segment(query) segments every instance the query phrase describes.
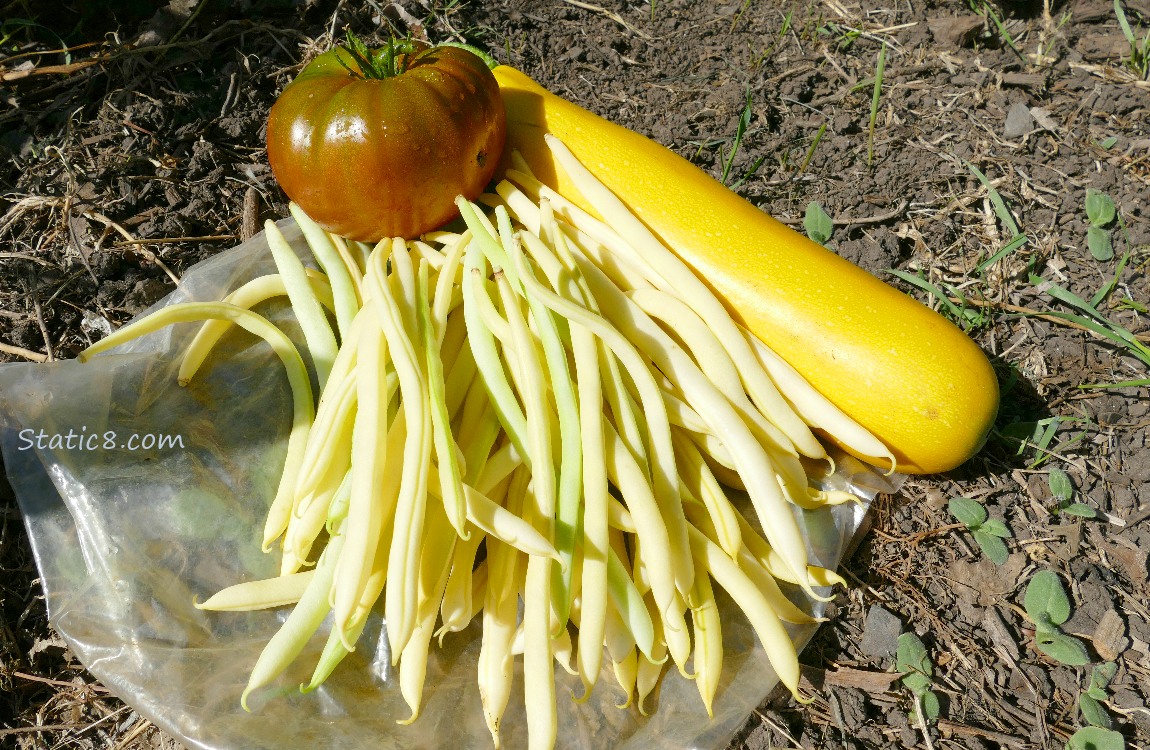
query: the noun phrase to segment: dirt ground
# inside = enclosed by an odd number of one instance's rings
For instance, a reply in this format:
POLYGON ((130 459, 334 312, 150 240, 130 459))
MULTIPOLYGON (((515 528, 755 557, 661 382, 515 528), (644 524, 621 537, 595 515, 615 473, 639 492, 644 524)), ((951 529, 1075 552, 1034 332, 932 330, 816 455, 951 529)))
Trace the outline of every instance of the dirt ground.
MULTIPOLYGON (((1150 467, 1148 378, 1150 225, 1150 3, 1132 0, 1121 7, 1142 52, 1127 41, 1113 3, 903 2, 872 11, 847 0, 795 6, 766 0, 462 0, 242 0, 176 0, 161 9, 142 0, 73 1, 3 0, 0 69, 0 362, 70 357, 168 292, 185 268, 248 237, 263 219, 286 215, 286 204, 266 165, 262 134, 270 104, 303 63, 349 29, 370 40, 394 33, 470 41, 583 106, 669 145, 781 220, 799 226, 813 201, 833 220, 828 246, 960 322, 990 355, 1004 390, 1000 417, 984 451, 946 476, 915 477, 874 504, 870 527, 843 568, 853 587, 839 594, 828 622, 800 658, 814 704, 800 707, 784 693, 771 697, 748 721, 729 748, 876 748, 1061 749, 1079 728, 1107 718, 1129 748, 1150 748, 1150 467), (1057 629, 1084 643, 1091 665, 1072 667, 1039 651, 1023 592, 1040 570, 1058 574, 1074 611, 1057 629), (894 650, 899 632, 916 632, 925 644, 941 709, 935 721, 919 721, 912 691, 897 678, 894 650), (974 499, 1009 530, 1006 560, 997 565, 947 507, 956 496, 974 499), (1118 665, 1099 697, 1102 717, 1079 708, 1095 665, 1118 665), (1091 232, 1088 189, 1112 199, 1116 215, 1091 232)), ((0 497, 0 748, 172 748, 177 744, 93 681, 49 625, 19 509, 6 486, 0 497)))

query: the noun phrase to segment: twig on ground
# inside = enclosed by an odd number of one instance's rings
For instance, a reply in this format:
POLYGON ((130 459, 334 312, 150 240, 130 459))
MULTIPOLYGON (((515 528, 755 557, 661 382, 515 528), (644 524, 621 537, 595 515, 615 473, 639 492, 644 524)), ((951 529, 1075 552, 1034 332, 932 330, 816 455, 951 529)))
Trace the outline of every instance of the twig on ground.
MULTIPOLYGON (((904 198, 896 208, 886 213, 865 217, 854 218, 852 217, 832 219, 833 226, 853 226, 885 223, 899 216, 905 211, 910 203, 904 198)), ((778 219, 782 223, 788 225, 801 225, 804 219, 800 217, 793 218, 787 217, 778 219)))
POLYGON ((21 347, 0 342, 0 352, 37 362, 45 362, 49 358, 44 354, 21 347))

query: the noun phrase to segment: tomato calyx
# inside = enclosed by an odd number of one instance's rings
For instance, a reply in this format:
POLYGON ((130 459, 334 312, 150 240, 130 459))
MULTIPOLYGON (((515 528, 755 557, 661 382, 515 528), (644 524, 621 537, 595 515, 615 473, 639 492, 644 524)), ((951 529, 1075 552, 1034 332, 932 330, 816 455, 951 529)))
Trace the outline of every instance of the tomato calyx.
POLYGON ((335 58, 346 69, 351 76, 367 80, 381 80, 403 74, 417 54, 427 49, 427 45, 414 39, 391 39, 385 46, 372 51, 357 37, 348 31, 345 45, 339 48, 335 58), (341 52, 346 52, 351 58, 351 62, 345 61, 341 52))
MULTIPOLYGON (((392 38, 385 46, 375 50, 369 49, 361 39, 348 31, 345 44, 337 49, 336 59, 352 77, 368 80, 379 80, 397 76, 405 73, 415 57, 430 48, 428 44, 411 38, 401 39, 392 38), (345 60, 342 54, 346 52, 350 57, 350 61, 345 60)), ((480 58, 491 71, 499 65, 498 61, 488 53, 472 45, 460 42, 447 41, 439 43, 436 47, 453 47, 465 50, 480 58)))

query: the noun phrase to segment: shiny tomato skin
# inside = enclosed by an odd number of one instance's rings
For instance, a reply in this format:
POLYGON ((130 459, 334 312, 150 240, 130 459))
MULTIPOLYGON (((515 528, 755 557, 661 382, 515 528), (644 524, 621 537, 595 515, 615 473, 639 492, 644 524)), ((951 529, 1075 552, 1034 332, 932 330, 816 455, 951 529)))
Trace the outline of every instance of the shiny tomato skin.
POLYGON ((276 179, 288 197, 328 231, 355 240, 374 242, 387 237, 412 238, 442 226, 458 214, 453 200, 461 194, 472 200, 482 192, 499 164, 505 138, 505 112, 497 82, 484 62, 468 50, 447 46, 422 50, 410 58, 405 72, 381 80, 352 75, 339 61, 359 71, 347 50, 338 47, 314 59, 282 93, 270 112, 267 133, 268 159, 276 179))

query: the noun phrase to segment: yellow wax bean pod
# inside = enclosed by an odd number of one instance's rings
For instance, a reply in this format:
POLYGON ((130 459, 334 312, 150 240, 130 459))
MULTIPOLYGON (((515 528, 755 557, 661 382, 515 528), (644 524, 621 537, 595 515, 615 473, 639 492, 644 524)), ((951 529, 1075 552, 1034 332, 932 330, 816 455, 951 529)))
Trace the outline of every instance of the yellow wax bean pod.
POLYGON ((461 282, 464 256, 471 238, 470 231, 460 235, 455 235, 444 247, 443 264, 438 274, 431 304, 431 319, 433 323, 438 344, 443 347, 450 312, 461 300, 461 282))
POLYGON ((193 602, 198 609, 216 611, 250 611, 284 606, 298 602, 316 574, 314 570, 239 583, 221 590, 203 602, 193 602))
MULTIPOLYGON (((329 281, 333 303, 329 308, 333 308, 342 340, 347 340, 352 322, 359 308, 360 302, 358 292, 354 286, 352 270, 337 249, 330 234, 308 217, 298 205, 293 202, 289 204, 289 210, 301 229, 314 257, 326 275, 329 281)), ((358 275, 359 269, 355 267, 354 272, 358 275)))
MULTIPOLYGON (((573 656, 573 645, 570 633, 567 628, 558 629, 558 635, 553 637, 552 642, 552 649, 555 662, 566 671, 569 675, 577 676, 579 672, 572 666, 573 656)), ((554 632, 557 628, 556 619, 552 617, 552 626, 551 628, 554 632)))
POLYGON ((535 178, 517 170, 507 170, 506 178, 517 185, 536 202, 546 201, 552 204, 555 212, 594 243, 599 245, 621 264, 630 269, 629 275, 657 281, 660 286, 666 286, 667 282, 656 267, 651 266, 643 256, 635 253, 625 238, 612 227, 587 213, 566 198, 535 178))
MULTIPOLYGON (((795 624, 810 624, 823 621, 810 615, 787 598, 778 585, 775 578, 760 562, 746 545, 740 547, 735 555, 730 556, 751 580, 767 600, 780 619, 795 624)), ((688 520, 707 537, 709 541, 716 542, 716 530, 711 520, 703 510, 700 504, 686 506, 688 520)))
POLYGON ((753 354, 746 340, 724 305, 688 265, 663 244, 630 210, 583 165, 559 139, 547 134, 545 140, 553 155, 582 193, 601 215, 605 217, 649 267, 656 268, 664 281, 655 285, 666 291, 672 291, 681 296, 702 319, 707 321, 735 363, 745 387, 752 399, 787 436, 799 451, 812 458, 823 458, 826 454, 822 446, 788 405, 753 354))
MULTIPOLYGON (((346 345, 340 348, 333 363, 327 384, 320 394, 314 420, 297 475, 293 512, 297 516, 305 514, 306 509, 300 505, 302 499, 315 490, 318 484, 330 470, 334 458, 344 458, 350 454, 350 432, 355 399, 355 371, 358 361, 359 346, 355 343, 362 337, 364 325, 375 324, 370 313, 357 314, 352 323, 346 345)), ((394 394, 394 382, 388 386, 394 394)))
POLYGON ((694 360, 703 372, 727 398, 775 463, 776 468, 784 478, 784 491, 791 501, 799 504, 805 499, 796 489, 806 485, 806 477, 798 458, 789 447, 789 442, 747 398, 735 366, 719 341, 705 322, 685 303, 676 297, 656 289, 640 289, 627 294, 628 298, 646 313, 663 323, 666 333, 684 341, 694 360))
POLYGON ((300 686, 300 693, 308 693, 316 689, 326 681, 346 656, 350 653, 344 643, 345 639, 353 643, 357 643, 366 625, 366 618, 355 624, 351 632, 344 634, 334 629, 328 633, 328 637, 314 668, 309 682, 300 686))
MULTIPOLYGON (((610 428, 605 430, 605 454, 608 477, 621 493, 634 519, 638 538, 642 544, 651 586, 665 630, 679 636, 686 636, 687 630, 684 613, 675 585, 673 557, 676 553, 671 546, 667 528, 651 488, 638 465, 627 450, 617 432, 610 428)), ((685 673, 685 662, 689 657, 689 640, 684 651, 682 638, 677 638, 668 644, 676 664, 685 673)))
POLYGON ((407 242, 407 245, 410 252, 421 262, 426 262, 429 268, 437 274, 441 271, 445 263, 445 258, 444 254, 423 240, 418 239, 407 242))
POLYGON ((691 440, 679 430, 674 430, 672 434, 675 445, 680 468, 680 477, 689 489, 692 496, 704 506, 716 531, 716 539, 724 550, 733 557, 742 546, 741 532, 738 512, 733 506, 701 454, 691 440))
MULTIPOLYGON (((458 327, 463 330, 463 345, 451 364, 444 363, 446 377, 444 386, 448 413, 452 420, 459 420, 462 408, 481 392, 483 401, 489 400, 482 378, 478 376, 476 363, 470 347, 466 342, 466 329, 462 326, 458 327)), ((453 314, 449 320, 449 332, 445 347, 451 342, 452 320, 456 319, 453 314)))
POLYGON ((468 342, 478 371, 487 390, 502 425, 521 456, 527 457, 526 441, 527 437, 526 418, 512 388, 500 354, 495 335, 483 319, 481 304, 491 301, 486 287, 487 263, 477 243, 469 243, 465 256, 465 267, 463 283, 464 301, 464 313, 468 342))
MULTIPOLYGON (((782 560, 769 544, 747 520, 739 515, 742 538, 747 549, 754 557, 775 579, 798 585, 791 571, 784 565, 782 560)), ((813 586, 824 587, 832 587, 836 585, 846 585, 846 581, 835 572, 818 566, 807 566, 807 578, 813 586)), ((834 597, 828 596, 815 597, 824 601, 829 601, 834 597)))
MULTIPOLYGON (((483 599, 481 643, 478 666, 478 682, 484 716, 496 748, 501 747, 500 724, 512 690, 513 661, 511 651, 517 625, 519 604, 519 593, 522 589, 525 569, 518 551, 498 541, 487 544, 487 579, 483 599)), ((506 496, 506 507, 513 513, 521 512, 531 473, 524 467, 520 467, 512 473, 506 496)))
POLYGON ((464 485, 468 520, 491 537, 496 538, 528 555, 544 557, 561 563, 561 557, 551 541, 531 524, 468 485, 464 485))
MULTIPOLYGON (((658 618, 652 618, 654 630, 653 648, 650 656, 640 654, 637 661, 636 684, 636 704, 639 711, 644 716, 649 715, 646 705, 646 700, 656 689, 660 681, 669 656, 667 647, 661 627, 661 623, 658 618)), ((644 598, 644 603, 649 611, 654 611, 656 607, 652 596, 648 593, 644 598)))
MULTIPOLYGON (((568 352, 552 312, 535 297, 530 286, 523 286, 520 291, 526 300, 542 346, 549 388, 554 405, 552 416, 556 418, 559 459, 556 501, 552 531, 555 546, 560 556, 560 566, 553 569, 552 591, 557 619, 556 630, 565 629, 569 614, 574 571, 573 561, 582 512, 582 464, 584 447, 576 388, 568 360, 568 352)), ((501 241, 514 249, 518 239, 512 233, 509 216, 502 206, 496 209, 501 241)), ((522 274, 534 274, 529 263, 516 266, 522 274)), ((559 268, 552 268, 554 276, 550 283, 558 285, 559 268)))
POLYGON ((321 390, 325 386, 338 349, 335 336, 307 278, 305 269, 296 253, 288 243, 274 222, 267 220, 264 225, 266 238, 278 271, 282 277, 291 304, 304 335, 321 390))
POLYGON ((482 616, 483 626, 478 668, 478 682, 483 712, 495 749, 502 747, 500 731, 501 720, 510 697, 514 673, 511 649, 516 627, 517 602, 513 599, 503 602, 491 602, 484 605, 482 616))
POLYGON ((292 425, 289 433, 284 467, 276 493, 269 509, 265 526, 263 546, 265 550, 285 531, 292 508, 292 497, 300 461, 314 417, 313 394, 306 367, 297 349, 286 335, 263 317, 249 310, 222 302, 204 303, 173 304, 123 327, 81 352, 76 358, 82 362, 96 354, 174 323, 210 320, 228 320, 259 336, 269 344, 284 366, 292 394, 293 410, 292 425))
POLYGON ((629 335, 645 342, 645 351, 665 374, 674 379, 688 396, 688 401, 707 422, 713 432, 729 450, 757 513, 773 546, 799 576, 806 571, 807 557, 802 535, 787 502, 787 497, 775 476, 778 469, 786 477, 791 477, 786 467, 778 468, 777 457, 782 448, 776 445, 778 452, 768 450, 731 402, 711 383, 695 363, 663 334, 630 323, 646 316, 639 310, 635 316, 629 316, 620 309, 626 299, 589 264, 582 267, 594 292, 610 318, 619 322, 629 335))
MULTIPOLYGON (((469 350, 466 341, 466 328, 462 304, 453 308, 447 315, 443 325, 443 332, 440 346, 446 372, 450 373, 455 366, 461 364, 460 354, 469 350)), ((460 294, 462 294, 462 289, 460 285, 460 294)))
POLYGON ((577 665, 586 700, 597 681, 601 665, 607 603, 610 503, 604 453, 603 407, 604 403, 597 345, 592 335, 584 328, 575 325, 570 331, 576 376, 579 416, 584 455, 582 464, 583 480, 582 558, 579 579, 581 606, 578 635, 577 665))
MULTIPOLYGON (((185 348, 177 376, 180 384, 186 384, 191 381, 222 336, 233 326, 228 320, 212 320, 204 323, 185 348)), ((250 309, 270 299, 286 295, 287 291, 283 276, 277 273, 258 277, 246 283, 223 298, 223 302, 250 309)), ((334 305, 331 289, 325 276, 318 271, 306 269, 307 279, 316 297, 325 308, 332 309, 334 305)))
POLYGON ((307 444, 303 452, 293 507, 293 516, 300 517, 308 512, 307 499, 316 497, 323 481, 335 472, 346 471, 350 463, 351 435, 357 403, 357 384, 355 367, 351 367, 346 376, 337 381, 331 380, 321 396, 307 444))
POLYGON ((413 713, 408 719, 398 721, 402 726, 414 722, 420 713, 429 650, 437 613, 447 583, 454 549, 460 538, 454 535, 449 517, 441 504, 430 504, 426 519, 427 528, 419 563, 419 586, 415 626, 399 658, 399 681, 401 694, 413 713))
POLYGON ((696 576, 691 599, 689 603, 692 620, 695 647, 693 658, 693 666, 696 685, 709 717, 713 718, 713 701, 717 691, 723 663, 724 651, 722 637, 721 619, 711 584, 709 575, 702 574, 696 576))
POLYGON ((458 416, 454 429, 457 445, 462 446, 461 455, 461 464, 465 471, 464 482, 474 485, 502 434, 502 428, 481 381, 475 378, 468 389, 468 395, 458 416))
MULTIPOLYGON (((394 494, 387 489, 395 484, 386 470, 398 462, 394 455, 396 438, 409 432, 404 419, 398 417, 388 426, 387 402, 380 396, 386 391, 383 380, 390 354, 390 348, 381 328, 368 322, 362 328, 357 343, 360 349, 356 383, 356 391, 359 407, 355 415, 350 455, 350 491, 344 551, 340 558, 332 594, 335 629, 343 635, 351 632, 356 623, 373 569, 382 534, 395 512, 394 494)), ((363 309, 366 314, 374 316, 376 300, 370 300, 363 309)), ((346 639, 342 643, 348 651, 353 650, 353 643, 346 639)))
MULTIPOLYGON (((625 384, 619 362, 605 343, 601 346, 600 369, 606 372, 606 377, 602 379, 602 390, 615 423, 629 448, 639 461, 645 464, 647 455, 638 411, 625 384)), ((520 234, 533 260, 546 269, 552 269, 551 273, 558 274, 557 268, 562 268, 570 277, 578 294, 562 297, 573 300, 592 314, 598 314, 599 308, 578 267, 574 262, 561 234, 554 232, 554 246, 550 247, 534 234, 528 232, 520 234)), ((657 410, 652 416, 657 419, 661 416, 657 410)))
POLYGON ((466 524, 469 502, 464 493, 463 472, 456 442, 450 424, 450 416, 446 400, 444 372, 440 349, 442 335, 431 315, 427 266, 421 261, 418 275, 416 305, 426 378, 432 445, 437 472, 438 489, 448 518, 457 535, 466 538, 466 524))
POLYGON ((811 427, 825 432, 846 448, 861 455, 889 460, 892 470, 897 462, 891 450, 873 434, 849 416, 812 386, 799 372, 760 340, 744 328, 743 332, 757 358, 762 364, 771 378, 802 419, 811 427))
POLYGON ((797 652, 793 642, 766 598, 740 568, 715 544, 706 538, 704 534, 693 526, 688 526, 693 554, 701 573, 708 572, 727 593, 748 618, 772 666, 780 680, 791 692, 793 697, 801 703, 809 703, 811 699, 805 698, 799 693, 798 686, 800 673, 797 652))
POLYGON ((619 613, 623 623, 633 637, 636 646, 646 658, 654 660, 655 626, 642 595, 615 549, 608 548, 606 587, 610 595, 612 604, 619 613))
POLYGON ((735 365, 709 326, 684 302, 678 297, 653 287, 630 290, 625 295, 650 317, 660 322, 667 333, 685 347, 711 381, 731 400, 744 395, 742 383, 735 365))
POLYGON ((617 499, 613 497, 608 497, 607 504, 607 512, 608 524, 610 528, 633 534, 637 533, 637 529, 633 518, 627 508, 617 499))
POLYGON ((483 594, 486 590, 488 577, 488 568, 487 561, 483 560, 473 569, 471 579, 472 583, 471 604, 470 616, 468 618, 468 623, 480 614, 482 610, 484 598, 483 594))
POLYGON ((633 647, 627 653, 623 659, 618 661, 612 661, 612 667, 617 682, 624 693, 624 702, 616 705, 619 709, 627 709, 633 702, 638 669, 638 653, 633 647))
MULTIPOLYGON (((306 497, 307 510, 302 517, 298 517, 293 513, 284 534, 283 549, 280 566, 280 575, 287 575, 298 571, 301 567, 310 565, 309 558, 311 549, 326 525, 331 505, 343 481, 337 476, 333 476, 334 481, 326 483, 314 496, 306 497)), ((343 478, 349 477, 349 472, 344 469, 343 478)))
POLYGON ((253 668, 241 697, 241 706, 248 711, 248 699, 252 692, 271 683, 274 679, 284 672, 302 651, 330 611, 328 596, 338 558, 342 552, 343 536, 337 533, 329 543, 300 599, 281 627, 264 647, 253 668))
MULTIPOLYGON (((472 486, 464 484, 463 490, 467 506, 467 520, 485 534, 501 541, 525 554, 546 557, 560 563, 559 554, 547 536, 524 518, 512 512, 472 486)), ((428 495, 439 499, 441 491, 437 478, 433 475, 428 480, 428 495)))
MULTIPOLYGON (((483 599, 482 592, 486 580, 477 590, 475 561, 478 548, 485 538, 485 534, 479 529, 473 529, 469 537, 461 540, 456 544, 451 561, 451 569, 440 606, 441 627, 434 633, 441 645, 446 634, 463 630, 473 619, 477 610, 481 608, 483 599)), ((485 561, 480 564, 485 572, 487 568, 485 561)))
POLYGON ((361 251, 362 244, 348 241, 338 235, 327 233, 343 263, 348 268, 353 290, 356 296, 357 301, 361 306, 365 299, 364 292, 362 286, 362 278, 365 271, 365 261, 367 254, 361 251))
POLYGON ((417 353, 414 316, 416 303, 414 272, 405 243, 400 238, 379 243, 371 255, 366 280, 376 307, 377 316, 387 342, 400 383, 401 407, 405 415, 407 436, 404 447, 404 460, 394 523, 396 531, 390 552, 384 607, 393 658, 398 658, 414 625, 419 542, 422 535, 428 478, 432 448, 431 411, 425 370, 417 353), (398 294, 386 272, 388 246, 398 294))
POLYGON ((685 545, 685 521, 677 491, 676 471, 668 421, 660 390, 647 362, 630 341, 602 317, 563 298, 542 286, 529 274, 525 274, 522 267, 526 262, 524 256, 511 248, 515 262, 520 266, 520 276, 525 286, 546 306, 575 324, 583 325, 612 350, 640 391, 644 417, 646 421, 654 498, 676 553, 670 561, 673 566, 671 572, 678 588, 689 590, 693 569, 689 562, 689 555, 683 553, 685 545))

